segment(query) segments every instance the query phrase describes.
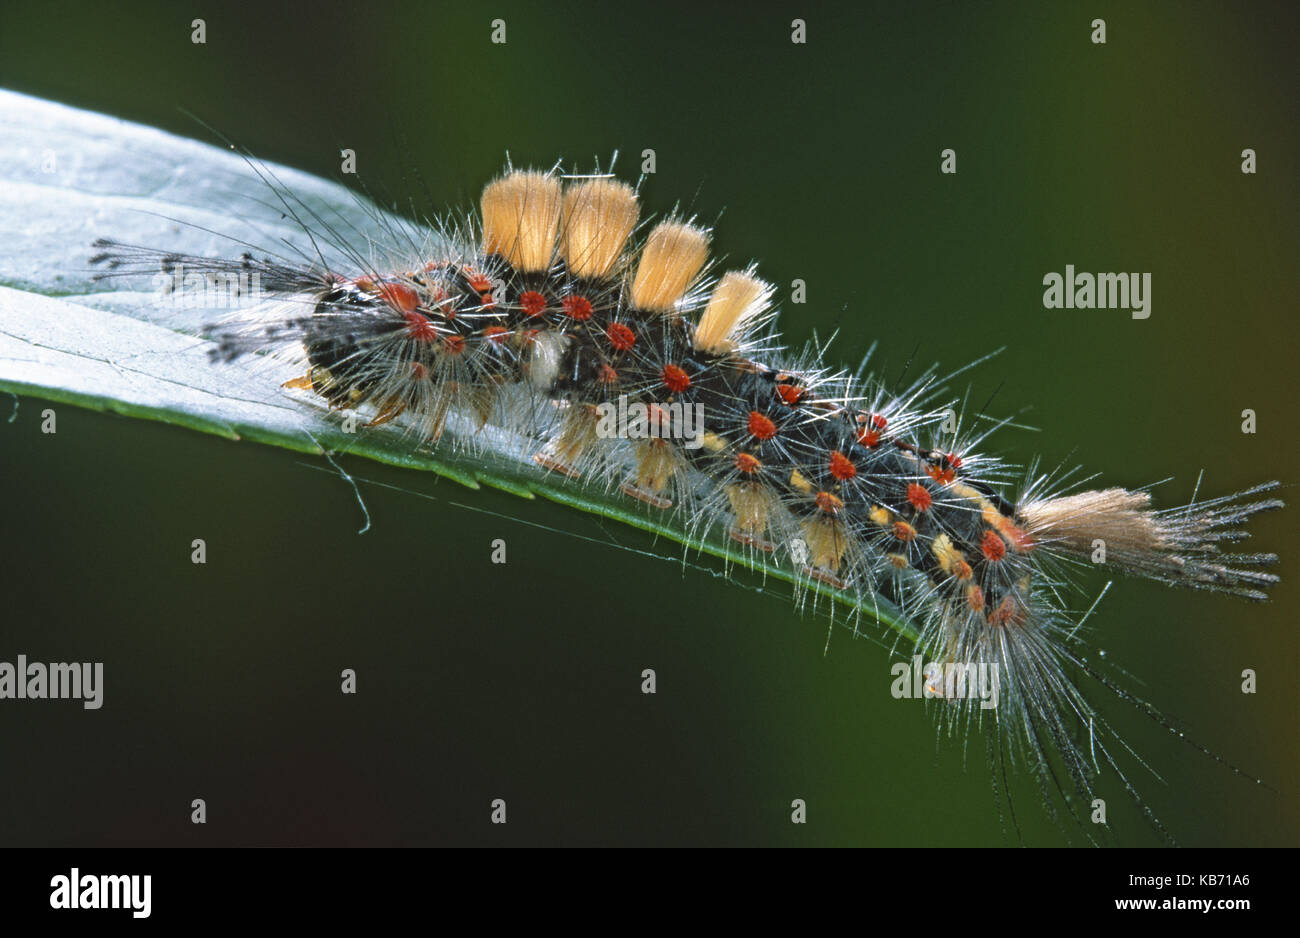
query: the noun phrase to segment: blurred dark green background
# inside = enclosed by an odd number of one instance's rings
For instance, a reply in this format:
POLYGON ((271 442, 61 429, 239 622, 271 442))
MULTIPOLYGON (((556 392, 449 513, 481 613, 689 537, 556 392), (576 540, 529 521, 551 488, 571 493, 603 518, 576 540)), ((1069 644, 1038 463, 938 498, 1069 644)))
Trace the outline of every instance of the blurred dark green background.
MULTIPOLYGON (((211 140, 181 106, 262 156, 337 178, 339 148, 355 148, 365 181, 399 194, 413 166, 441 204, 472 201, 508 151, 516 163, 605 159, 618 148, 623 175, 634 177, 643 148, 655 149, 659 168, 644 190, 652 211, 682 203, 717 224, 717 249, 783 285, 805 279, 809 303, 784 307, 784 331, 796 343, 839 326, 839 355, 855 360, 875 338, 892 373, 911 356, 956 366, 1005 344, 1007 351, 972 374, 973 395, 1042 429, 1001 433, 989 447, 1012 457, 1085 464, 1115 485, 1157 482, 1165 505, 1186 500, 1202 467, 1206 495, 1297 473, 1294 315, 1297 247, 1296 8, 1286 4, 906 4, 835 11, 801 3, 714 10, 700 4, 332 4, 240 10, 160 4, 5 4, 0 10, 0 85, 211 140), (1065 267, 1153 273, 1152 318, 1138 323, 1122 311, 1044 310, 1041 278, 1065 267), (808 19, 808 44, 790 44, 793 17, 808 19), (192 17, 207 19, 208 44, 190 44, 192 17), (956 149, 958 174, 939 174, 940 150, 956 149), (489 43, 490 20, 506 20, 508 43, 489 43), (1243 408, 1258 412, 1258 434, 1239 432, 1243 408), (1239 172, 1244 147, 1258 152, 1258 174, 1239 172), (1106 18, 1107 44, 1090 43, 1092 18, 1106 18)), ((351 472, 435 498, 363 484, 374 528, 358 538, 359 511, 347 485, 292 454, 59 406, 57 436, 39 433, 40 401, 23 400, 15 423, 0 423, 0 659, 104 660, 107 703, 91 714, 70 703, 0 702, 0 842, 11 844, 1001 844, 982 740, 940 742, 921 704, 891 700, 887 650, 838 631, 824 656, 825 620, 798 616, 778 589, 761 594, 676 563, 674 547, 567 511, 351 460, 351 472), (664 553, 658 562, 537 526, 664 553), (355 667, 361 693, 342 697, 337 673, 355 667), (487 823, 492 798, 508 799, 509 825, 487 823), (658 696, 638 693, 644 667, 658 670, 658 696), (190 565, 191 538, 207 539, 208 565, 190 565), (506 538, 509 564, 489 564, 489 542, 506 538), (194 797, 208 800, 208 825, 188 823, 194 797), (808 801, 808 825, 788 822, 794 797, 808 801)), ((1165 783, 1129 760, 1125 766, 1166 826, 1185 844, 1296 844, 1297 666, 1294 508, 1256 524, 1257 545, 1285 555, 1274 603, 1257 607, 1141 583, 1118 583, 1092 621, 1094 642, 1206 745, 1279 790, 1261 791, 1113 700, 1102 707, 1165 783), (1238 692, 1245 667, 1259 670, 1259 694, 1238 692)), ((1119 844, 1159 843, 1110 772, 1100 780, 1119 844)), ((1012 783, 1026 842, 1064 844, 1027 778, 1012 783)))

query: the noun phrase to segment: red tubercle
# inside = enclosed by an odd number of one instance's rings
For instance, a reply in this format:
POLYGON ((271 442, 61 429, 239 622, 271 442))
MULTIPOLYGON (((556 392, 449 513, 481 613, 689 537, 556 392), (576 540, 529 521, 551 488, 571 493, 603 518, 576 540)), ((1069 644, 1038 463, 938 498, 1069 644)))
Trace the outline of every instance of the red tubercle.
POLYGON ((1002 560, 1006 553, 1006 545, 1002 538, 993 530, 985 530, 982 536, 980 550, 989 561, 994 562, 1002 560))
POLYGON ((509 331, 504 327, 497 325, 493 325, 484 328, 481 332, 482 336, 495 344, 502 344, 509 338, 509 331))
POLYGON ((598 379, 602 384, 611 385, 619 383, 620 379, 616 370, 608 364, 601 364, 598 374, 598 379))
POLYGON ((525 292, 520 295, 519 300, 520 307, 528 317, 536 317, 542 315, 545 311, 547 307, 547 302, 544 296, 539 292, 530 290, 525 292))
POLYGON ((432 305, 437 306, 439 311, 445 315, 448 319, 454 318, 455 314, 455 307, 453 302, 451 302, 446 291, 441 287, 434 287, 431 292, 430 298, 432 305))
POLYGON ((963 464, 962 458, 953 452, 945 455, 937 455, 932 452, 926 458, 934 461, 925 466, 927 474, 935 481, 948 486, 957 480, 957 471, 963 464))
POLYGON ((755 457, 750 454, 742 452, 737 455, 734 462, 736 469, 745 474, 752 474, 762 468, 761 462, 755 457))
POLYGON ((666 364, 661 371, 661 381, 668 390, 674 393, 682 393, 690 387, 691 381, 690 376, 680 366, 673 364, 666 364))
POLYGON ((906 522, 900 521, 895 521, 892 526, 892 531, 895 538, 903 542, 912 542, 917 536, 917 532, 915 528, 906 522))
POLYGON ((1036 546, 1036 542, 1030 534, 1010 521, 1009 518, 999 524, 999 530, 1018 552, 1026 553, 1032 551, 1036 546))
POLYGON ((565 314, 576 321, 585 321, 590 319, 592 315, 592 303, 585 297, 577 294, 564 297, 562 301, 562 307, 565 314))
POLYGON ((907 489, 907 498, 909 502, 917 511, 922 512, 926 511, 931 507, 933 499, 931 494, 928 489, 918 483, 910 483, 907 489))
POLYGON ((955 481, 956 477, 955 471, 951 468, 947 468, 937 465, 930 465, 926 467, 927 474, 934 480, 943 484, 949 484, 955 481))
POLYGON ((830 454, 829 463, 829 473, 839 481, 847 481, 855 477, 857 473, 857 468, 849 458, 839 451, 835 451, 830 454))
POLYGON ((464 351, 466 343, 465 338, 459 335, 448 335, 443 337, 443 349, 447 354, 458 355, 464 351))
POLYGON ((798 404, 803 397, 805 389, 795 385, 778 383, 775 387, 777 394, 786 405, 791 406, 798 404))
POLYGON ((611 346, 618 351, 629 351, 636 343, 636 333, 626 324, 614 322, 609 324, 605 332, 607 338, 611 346))
POLYGON ((412 378, 417 381, 421 381, 426 380, 429 376, 428 368, 422 362, 411 362, 412 378))
POLYGON ((774 422, 767 416, 757 411, 751 411, 747 420, 747 428, 749 433, 757 439, 761 441, 769 440, 777 434, 777 428, 774 422))
POLYGON ((492 285, 490 280, 484 273, 467 271, 466 279, 470 287, 477 293, 482 294, 489 293, 492 285))
POLYGON ((412 313, 419 307, 420 301, 418 293, 408 285, 397 282, 386 282, 379 285, 376 291, 382 299, 392 307, 402 313, 412 313))
POLYGON ((832 493, 824 491, 820 491, 814 496, 814 501, 817 507, 823 512, 834 515, 838 513, 843 507, 844 501, 832 493))
POLYGON ((888 422, 886 418, 877 414, 868 415, 864 414, 858 414, 857 421, 860 427, 857 437, 857 442, 864 447, 871 448, 878 446, 881 441, 882 431, 886 429, 888 422))
POLYGON ((407 330, 410 337, 416 342, 432 342, 437 338, 438 334, 436 329, 428 317, 416 312, 410 311, 404 313, 404 318, 407 323, 407 330))
POLYGON ((982 611, 985 605, 985 599, 983 591, 979 585, 971 585, 967 590, 966 595, 967 603, 970 609, 974 611, 982 611))

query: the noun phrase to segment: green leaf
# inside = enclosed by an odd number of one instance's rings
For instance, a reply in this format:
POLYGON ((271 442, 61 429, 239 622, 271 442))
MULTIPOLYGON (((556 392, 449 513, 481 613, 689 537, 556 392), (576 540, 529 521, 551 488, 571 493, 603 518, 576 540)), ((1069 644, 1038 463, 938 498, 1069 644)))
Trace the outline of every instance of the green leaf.
MULTIPOLYGON (((672 519, 541 471, 519 439, 487 427, 480 451, 472 454, 443 444, 435 454, 417 451, 399 429, 386 427, 360 435, 348 434, 309 396, 283 391, 279 386, 294 375, 288 364, 252 357, 213 367, 208 360, 211 343, 199 337, 200 326, 214 318, 211 310, 179 308, 160 303, 156 292, 93 280, 89 259, 98 237, 199 255, 232 256, 247 248, 313 257, 316 250, 273 193, 238 154, 115 119, 0 90, 0 346, 0 390, 169 423, 233 439, 245 439, 307 453, 340 452, 441 475, 472 488, 487 484, 526 498, 540 496, 640 528, 771 577, 793 581, 790 571, 752 557, 723 539, 693 537, 672 519)), ((408 221, 381 212, 344 187, 285 167, 258 164, 310 211, 355 244, 381 245, 391 240, 392 227, 416 231, 408 221)), ((916 628, 883 597, 855 606, 840 592, 814 581, 804 587, 878 621, 914 642, 916 628)))

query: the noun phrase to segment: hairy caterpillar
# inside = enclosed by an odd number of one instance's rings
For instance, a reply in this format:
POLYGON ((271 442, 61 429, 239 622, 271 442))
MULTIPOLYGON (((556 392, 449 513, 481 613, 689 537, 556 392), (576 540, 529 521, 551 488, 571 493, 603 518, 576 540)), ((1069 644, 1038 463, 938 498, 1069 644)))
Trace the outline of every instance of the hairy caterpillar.
POLYGON ((772 289, 752 266, 719 273, 708 264, 710 231, 683 217, 640 227, 638 190, 603 173, 585 177, 510 169, 484 189, 479 214, 433 228, 390 226, 390 244, 359 246, 272 183, 273 192, 333 254, 295 260, 249 252, 230 260, 102 241, 95 259, 114 276, 163 272, 181 282, 185 272, 207 279, 255 275, 268 300, 211 329, 216 362, 264 353, 300 362, 303 375, 290 385, 374 426, 402 423, 413 447, 478 449, 486 427, 525 441, 535 464, 584 488, 617 494, 702 536, 717 535, 788 568, 801 586, 838 591, 860 610, 883 596, 919 625, 918 651, 932 663, 925 690, 950 702, 940 713, 952 728, 984 719, 984 710, 962 682, 991 670, 999 684, 989 743, 999 764, 1061 765, 1067 777, 1041 772, 1064 795, 1093 796, 1092 772, 1099 757, 1124 779, 1104 723, 1069 674, 1083 672, 1104 682, 1072 649, 1077 618, 1068 612, 1069 565, 1088 562, 1102 548, 1109 568, 1171 584, 1263 600, 1274 554, 1225 552, 1253 513, 1282 506, 1272 484, 1171 510, 1154 510, 1142 491, 1066 489, 1032 467, 1020 482, 1011 467, 979 451, 984 434, 937 396, 941 384, 932 373, 896 389, 860 369, 850 375, 827 365, 819 348, 791 356, 773 331, 772 289))

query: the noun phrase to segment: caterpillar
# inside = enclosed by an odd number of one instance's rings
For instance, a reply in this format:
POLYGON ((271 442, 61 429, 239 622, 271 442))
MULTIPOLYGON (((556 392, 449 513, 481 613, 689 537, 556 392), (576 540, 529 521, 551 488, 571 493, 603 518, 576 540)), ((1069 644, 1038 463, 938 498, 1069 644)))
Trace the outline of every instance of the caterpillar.
POLYGON ((377 215, 389 242, 360 244, 264 174, 263 179, 312 240, 314 254, 296 258, 250 250, 231 257, 192 255, 100 238, 93 261, 107 278, 156 274, 212 280, 253 278, 260 301, 207 328, 214 365, 263 356, 301 368, 286 390, 311 397, 366 429, 399 425, 413 449, 480 453, 492 435, 518 441, 537 468, 579 489, 617 497, 697 539, 722 538, 747 555, 789 571, 799 600, 837 593, 856 631, 863 611, 886 602, 916 626, 916 652, 927 661, 923 685, 948 732, 983 731, 999 775, 1027 765, 1041 778, 1046 802, 1092 801, 1098 761, 1110 766, 1156 828, 1164 830, 1120 766, 1117 740, 1075 677, 1083 675, 1173 729, 1167 717, 1092 668, 1076 650, 1078 573, 1104 555, 1107 571, 1261 602, 1274 582, 1274 553, 1234 551, 1253 515, 1282 507, 1277 481, 1174 508, 1156 509, 1147 490, 1073 486, 1031 461, 1023 470, 981 450, 990 430, 944 396, 945 380, 930 370, 900 388, 861 366, 849 371, 828 363, 824 346, 788 351, 776 331, 775 289, 751 263, 723 271, 710 257, 712 231, 681 212, 651 223, 644 220, 639 189, 608 172, 564 173, 558 164, 548 169, 507 169, 484 187, 477 212, 441 222, 398 224, 377 215))

